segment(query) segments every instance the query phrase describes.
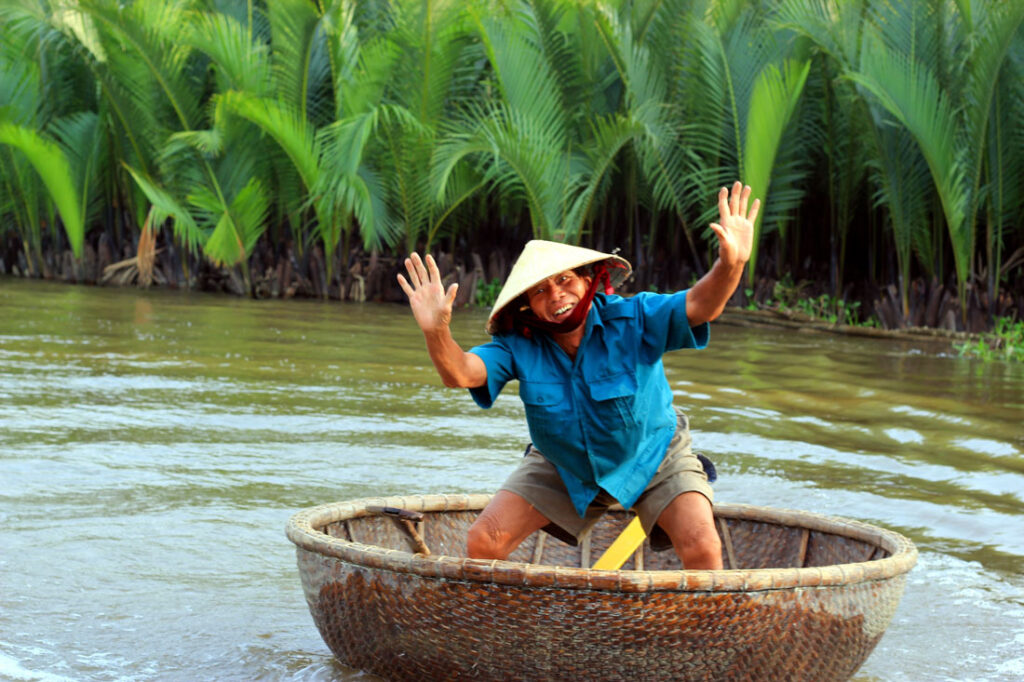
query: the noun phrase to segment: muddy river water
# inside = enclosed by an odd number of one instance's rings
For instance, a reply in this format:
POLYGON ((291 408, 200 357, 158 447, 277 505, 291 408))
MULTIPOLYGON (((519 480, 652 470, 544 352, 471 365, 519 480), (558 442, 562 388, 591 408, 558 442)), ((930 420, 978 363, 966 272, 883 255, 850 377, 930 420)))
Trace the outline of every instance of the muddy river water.
MULTIPOLYGON (((291 513, 316 504, 374 494, 492 492, 516 464, 528 437, 514 386, 488 412, 477 409, 466 392, 441 388, 407 308, 396 305, 255 301, 208 295, 102 289, 0 279, 0 680, 350 680, 361 676, 333 660, 309 617, 284 525, 291 513)), ((690 414, 695 448, 717 462, 717 500, 801 509, 865 520, 905 533, 921 552, 892 625, 857 677, 862 680, 1024 680, 1024 367, 959 358, 948 346, 742 326, 715 322, 708 349, 670 354, 664 364, 678 404, 690 414)), ((457 311, 454 334, 466 347, 484 341, 484 310, 457 311)))

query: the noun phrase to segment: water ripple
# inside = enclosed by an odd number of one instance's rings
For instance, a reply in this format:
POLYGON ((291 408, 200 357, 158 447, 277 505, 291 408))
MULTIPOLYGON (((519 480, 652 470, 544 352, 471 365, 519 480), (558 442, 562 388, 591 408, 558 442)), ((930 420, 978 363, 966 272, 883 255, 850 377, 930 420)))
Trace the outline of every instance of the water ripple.
MULTIPOLYGON (((5 282, 0 295, 0 424, 0 520, 3 524, 0 676, 16 679, 305 680, 366 679, 334 661, 311 622, 296 572, 294 549, 283 537, 284 522, 298 509, 329 501, 372 495, 494 491, 518 463, 528 436, 513 385, 488 412, 477 409, 466 392, 441 389, 406 307, 236 300, 202 296, 5 282)), ((909 534, 922 551, 896 619, 861 673, 868 679, 1011 679, 1023 675, 1024 573, 1024 371, 997 363, 986 367, 891 342, 717 326, 708 350, 666 355, 665 367, 676 401, 691 417, 695 449, 711 456, 720 471, 715 500, 801 509, 870 521, 909 534)), ((467 346, 483 341, 484 310, 465 310, 456 315, 454 334, 467 346)))

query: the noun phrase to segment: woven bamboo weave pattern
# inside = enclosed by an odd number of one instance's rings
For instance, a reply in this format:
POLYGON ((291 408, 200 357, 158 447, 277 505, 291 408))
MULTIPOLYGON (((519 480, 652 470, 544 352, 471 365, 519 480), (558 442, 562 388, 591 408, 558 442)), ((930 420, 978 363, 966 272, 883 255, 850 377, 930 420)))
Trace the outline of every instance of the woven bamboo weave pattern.
POLYGON ((293 516, 287 533, 295 544, 306 601, 324 640, 342 663, 391 679, 786 680, 849 679, 868 656, 892 619, 917 552, 905 537, 870 525, 806 513, 735 505, 717 505, 715 511, 737 567, 721 571, 683 571, 672 551, 654 553, 645 545, 628 565, 642 564, 646 570, 595 571, 583 568, 599 555, 631 518, 626 512, 608 514, 579 548, 539 534, 527 540, 507 562, 464 559, 465 533, 488 496, 435 495, 365 499, 314 508, 293 516), (366 512, 369 505, 397 507, 426 513, 419 529, 432 555, 412 555, 409 540, 392 520, 366 512))

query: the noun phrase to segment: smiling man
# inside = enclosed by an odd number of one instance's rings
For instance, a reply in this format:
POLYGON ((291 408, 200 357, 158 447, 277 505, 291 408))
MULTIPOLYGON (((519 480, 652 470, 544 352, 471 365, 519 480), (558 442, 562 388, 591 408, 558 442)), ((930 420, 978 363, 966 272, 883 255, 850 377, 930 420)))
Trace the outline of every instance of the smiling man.
POLYGON ((672 294, 642 293, 626 299, 612 294, 613 286, 628 278, 632 266, 619 256, 540 240, 529 242, 516 262, 486 323, 493 341, 465 352, 449 333, 456 283, 445 292, 435 261, 414 254, 405 261, 408 278, 397 276, 424 336, 431 359, 446 386, 468 388, 477 404, 488 409, 509 380, 518 380, 532 442, 524 458, 471 527, 467 540, 469 557, 502 560, 538 528, 575 545, 612 503, 635 509, 654 549, 673 547, 686 568, 721 568, 721 549, 712 514, 712 491, 700 461, 691 451, 687 419, 673 404, 661 357, 668 350, 704 348, 709 338, 708 322, 718 317, 738 284, 751 250, 753 227, 761 202, 750 202, 750 188, 737 183, 718 194, 720 222, 710 224, 719 241, 719 256, 711 270, 690 289, 672 294))

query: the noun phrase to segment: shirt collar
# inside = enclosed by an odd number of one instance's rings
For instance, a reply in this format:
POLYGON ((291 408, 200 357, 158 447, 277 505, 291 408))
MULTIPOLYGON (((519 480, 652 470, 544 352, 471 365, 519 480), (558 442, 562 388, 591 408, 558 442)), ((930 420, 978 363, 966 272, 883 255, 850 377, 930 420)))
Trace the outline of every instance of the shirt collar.
POLYGON ((594 327, 604 328, 604 323, 600 311, 604 306, 606 299, 606 294, 598 292, 594 297, 586 322, 586 327, 584 335, 584 340, 589 336, 594 327))

